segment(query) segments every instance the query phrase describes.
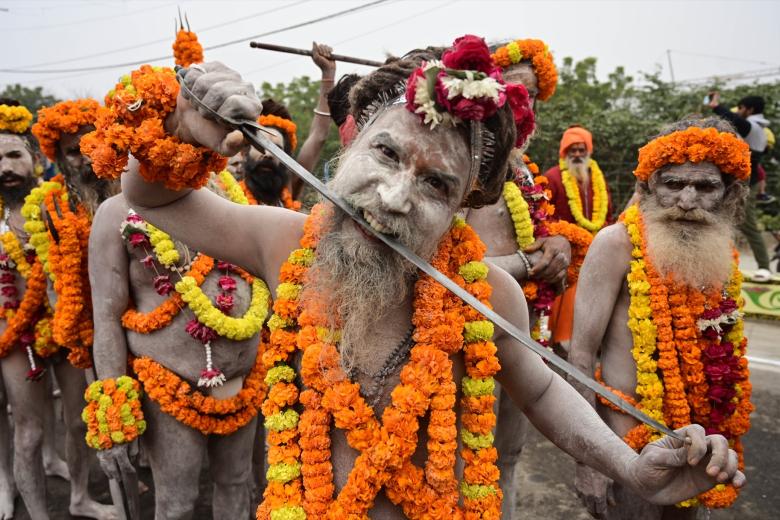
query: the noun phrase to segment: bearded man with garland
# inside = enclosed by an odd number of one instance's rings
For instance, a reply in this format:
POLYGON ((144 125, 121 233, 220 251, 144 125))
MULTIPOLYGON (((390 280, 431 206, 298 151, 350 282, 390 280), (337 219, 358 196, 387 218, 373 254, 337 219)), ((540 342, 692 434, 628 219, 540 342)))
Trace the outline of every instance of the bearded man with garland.
MULTIPOLYGON (((593 150, 592 134, 586 129, 578 125, 572 125, 563 134, 559 148, 559 164, 549 169, 545 173, 555 211, 553 216, 562 222, 567 222, 580 228, 582 232, 594 235, 602 228, 612 222, 612 199, 606 180, 597 162, 592 158, 593 150)), ((553 341, 561 346, 563 351, 568 353, 570 348, 577 280, 572 279, 563 293, 556 298, 551 310, 554 321, 551 332, 553 341)))
MULTIPOLYGON (((702 424, 708 434, 722 434, 739 456, 738 465, 743 468, 741 436, 747 432, 752 409, 740 295, 741 276, 733 240, 747 189, 743 182, 750 177, 750 150, 728 124, 716 118, 683 120, 671 125, 639 151, 637 178, 637 203, 628 208, 618 223, 604 228, 595 238, 583 266, 577 295, 571 358, 574 364, 656 419, 675 429, 693 423, 702 424), (595 362, 599 350, 601 366, 595 362)), ((589 512, 597 518, 624 519, 696 518, 696 506, 727 507, 737 498, 737 488, 724 484, 674 507, 651 504, 636 493, 584 464, 578 464, 575 485, 589 512)), ((638 452, 660 436, 657 432, 616 411, 585 389, 584 394, 612 429, 638 452)))
MULTIPOLYGON (((493 375, 539 428, 563 448, 622 481, 650 500, 670 504, 716 485, 706 470, 728 473, 721 480, 743 485, 745 476, 736 470, 736 457, 721 436, 706 437, 696 425, 681 431, 692 439, 690 445, 668 439, 652 444, 639 457, 606 427, 568 384, 551 372, 539 358, 502 333, 429 278, 416 275, 415 270, 332 207, 321 205, 308 216, 269 206, 241 207, 197 189, 206 180, 200 170, 181 171, 140 152, 123 176, 124 195, 143 216, 202 251, 223 256, 270 280, 276 294, 270 346, 263 356, 270 390, 263 406, 269 438, 269 481, 259 518, 373 514, 382 518, 475 515, 498 519, 501 499, 491 431, 493 424, 493 375), (462 418, 460 463, 456 428, 458 412, 462 418), (461 405, 455 404, 459 381, 463 390, 461 405), (331 424, 346 431, 330 436, 331 424), (298 365, 304 389, 296 385, 298 365)), ((457 214, 461 207, 496 202, 504 179, 508 155, 516 143, 516 126, 528 111, 511 109, 523 96, 522 89, 499 82, 483 39, 466 35, 439 60, 429 52, 418 53, 375 70, 351 90, 352 105, 361 122, 361 131, 343 156, 331 188, 360 210, 375 231, 396 237, 527 332, 528 323, 521 290, 508 274, 480 262, 485 246, 457 214), (434 86, 425 80, 426 72, 438 80, 434 86), (487 92, 467 99, 462 93, 487 92)), ((253 121, 262 107, 238 74, 215 62, 181 71, 182 81, 218 114, 253 121)), ((217 150, 228 156, 244 144, 241 134, 201 116, 182 95, 166 118, 167 141, 187 136, 202 155, 217 150)), ((111 132, 103 131, 105 147, 112 143, 111 132)))
MULTIPOLYGON (((48 387, 43 379, 46 366, 53 367, 62 391, 63 413, 66 425, 66 451, 71 482, 71 497, 69 508, 71 514, 93 518, 116 518, 114 508, 94 501, 87 492, 88 460, 79 446, 83 433, 78 416, 85 383, 84 372, 70 363, 57 358, 60 346, 52 336, 58 325, 48 303, 46 273, 42 262, 35 256, 32 244, 28 244, 24 218, 23 200, 38 183, 35 173, 39 167, 34 139, 28 130, 33 115, 22 106, 0 105, 2 128, 0 135, 0 152, 2 193, 4 208, 2 243, 2 300, 5 312, 0 344, 3 378, 14 415, 14 478, 28 511, 33 518, 48 518, 42 448, 45 414, 50 412, 48 387), (43 362, 44 357, 55 359, 52 363, 43 362)), ((13 516, 13 493, 4 486, 0 506, 3 519, 13 516)), ((64 143, 54 143, 52 149, 44 150, 63 162, 67 148, 64 143)))
MULTIPOLYGON (((530 143, 530 138, 512 151, 509 164, 509 178, 504 185, 501 197, 496 204, 468 211, 467 220, 488 247, 487 253, 488 259, 511 274, 522 285, 529 308, 533 338, 547 346, 552 346, 550 317, 554 300, 563 280, 576 280, 577 272, 591 239, 589 235, 565 222, 556 222, 552 215, 554 211, 545 177, 541 176, 539 168, 523 153, 530 143)), ((493 62, 501 67, 503 77, 508 83, 523 85, 528 93, 530 105, 533 109, 537 100, 546 101, 553 95, 557 81, 557 73, 552 55, 540 39, 520 39, 497 48, 492 55, 493 62)), ((496 445, 500 453, 501 487, 504 494, 503 518, 512 518, 516 501, 515 471, 530 424, 502 391, 496 433, 496 445)))

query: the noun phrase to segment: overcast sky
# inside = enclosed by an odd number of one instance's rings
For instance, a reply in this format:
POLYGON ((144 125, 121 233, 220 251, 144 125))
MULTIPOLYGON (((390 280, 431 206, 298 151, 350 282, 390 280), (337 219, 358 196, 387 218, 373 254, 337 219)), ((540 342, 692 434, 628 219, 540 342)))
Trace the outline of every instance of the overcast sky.
MULTIPOLYGON (((780 1, 548 1, 388 0, 377 5, 260 39, 261 41, 309 49, 313 40, 330 44, 337 53, 378 60, 389 54, 431 44, 444 45, 465 32, 480 35, 491 41, 524 37, 540 38, 547 42, 558 62, 567 55, 576 59, 597 56, 599 75, 603 77, 617 66, 624 66, 629 73, 661 69, 664 78, 671 78, 666 53, 670 48, 674 75, 679 80, 755 71, 773 71, 780 77, 780 1)), ((0 71, 0 85, 19 82, 28 86, 41 86, 60 97, 103 96, 121 75, 138 66, 131 65, 81 73, 71 69, 108 66, 171 55, 177 5, 186 12, 191 26, 205 47, 250 37, 363 6, 372 2, 319 0, 258 1, 72 0, 0 0, 0 69, 56 70, 61 72, 26 74, 0 71)), ((300 75, 318 76, 319 72, 308 58, 250 49, 246 41, 206 51, 206 61, 219 60, 239 70, 247 79, 256 83, 285 81, 300 75)), ((339 64, 338 73, 369 70, 359 66, 339 64)), ((160 65, 174 65, 171 57, 151 62, 160 65)))

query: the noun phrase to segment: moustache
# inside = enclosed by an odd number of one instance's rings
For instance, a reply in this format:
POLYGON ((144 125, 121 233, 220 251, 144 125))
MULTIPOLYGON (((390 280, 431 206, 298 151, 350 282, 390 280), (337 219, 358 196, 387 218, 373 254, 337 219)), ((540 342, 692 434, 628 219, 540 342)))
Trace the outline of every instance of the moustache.
POLYGON ((12 172, 5 172, 0 175, 0 183, 5 183, 11 181, 17 181, 22 182, 27 178, 12 172))
POLYGON ((664 220, 671 221, 681 221, 705 224, 715 224, 718 220, 715 215, 705 210, 699 208, 690 210, 684 210, 678 207, 671 207, 662 211, 661 216, 664 220))

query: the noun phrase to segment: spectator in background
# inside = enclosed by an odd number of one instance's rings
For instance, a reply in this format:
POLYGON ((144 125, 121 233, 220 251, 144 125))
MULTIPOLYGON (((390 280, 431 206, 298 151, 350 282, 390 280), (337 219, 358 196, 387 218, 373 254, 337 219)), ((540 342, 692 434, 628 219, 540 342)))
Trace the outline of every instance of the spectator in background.
POLYGON ((715 90, 708 97, 707 104, 715 114, 731 123, 741 137, 749 146, 751 153, 751 172, 750 183, 751 193, 746 202, 744 219, 740 229, 747 239, 752 250, 759 269, 753 274, 752 279, 760 282, 769 280, 771 276, 769 256, 760 231, 757 225, 756 208, 757 196, 759 192, 759 167, 760 161, 767 147, 767 135, 764 130, 770 122, 763 116, 765 102, 761 96, 749 96, 742 98, 738 103, 735 113, 720 104, 720 94, 715 90))

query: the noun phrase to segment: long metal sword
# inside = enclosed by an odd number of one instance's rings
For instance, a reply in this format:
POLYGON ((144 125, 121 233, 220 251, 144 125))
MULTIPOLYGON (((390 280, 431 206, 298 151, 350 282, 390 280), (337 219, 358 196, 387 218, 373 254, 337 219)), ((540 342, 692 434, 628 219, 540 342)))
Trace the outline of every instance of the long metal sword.
POLYGON ((501 316, 488 307, 412 251, 392 238, 374 230, 356 210, 340 197, 334 194, 315 176, 304 168, 263 134, 266 132, 254 121, 238 121, 222 116, 201 102, 186 86, 181 75, 177 75, 182 91, 186 98, 204 112, 210 114, 211 118, 231 128, 240 130, 249 143, 257 149, 266 151, 275 157, 286 167, 360 225, 369 233, 435 280, 483 315, 503 331, 540 356, 549 363, 619 408, 623 412, 641 422, 666 435, 682 441, 686 440, 684 436, 677 433, 642 412, 598 383, 574 366, 548 350, 501 316))

